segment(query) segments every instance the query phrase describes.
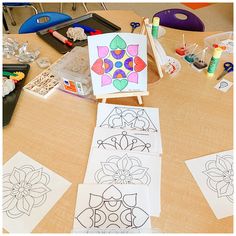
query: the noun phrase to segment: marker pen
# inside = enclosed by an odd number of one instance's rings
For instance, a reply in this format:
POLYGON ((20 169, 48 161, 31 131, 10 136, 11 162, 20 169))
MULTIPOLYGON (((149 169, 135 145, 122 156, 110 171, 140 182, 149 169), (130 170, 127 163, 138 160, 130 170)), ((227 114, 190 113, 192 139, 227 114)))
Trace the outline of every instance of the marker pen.
POLYGON ((158 37, 158 32, 159 28, 160 18, 159 17, 155 17, 153 18, 152 29, 152 34, 153 38, 157 39, 158 37))
POLYGON ((53 37, 57 38, 58 40, 67 45, 71 47, 73 44, 72 42, 71 42, 65 37, 58 32, 52 29, 49 29, 48 32, 53 35, 53 37))

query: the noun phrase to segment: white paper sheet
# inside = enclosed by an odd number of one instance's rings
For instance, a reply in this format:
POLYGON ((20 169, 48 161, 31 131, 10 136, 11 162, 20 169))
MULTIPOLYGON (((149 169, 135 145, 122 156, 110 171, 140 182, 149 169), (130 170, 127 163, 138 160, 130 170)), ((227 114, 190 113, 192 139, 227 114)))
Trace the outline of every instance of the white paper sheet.
POLYGON ((149 213, 148 188, 144 185, 114 185, 92 184, 83 184, 78 186, 77 200, 76 203, 73 231, 76 232, 93 232, 93 229, 111 229, 119 231, 125 229, 128 231, 132 228, 137 229, 147 229, 151 228, 149 213))
POLYGON ((112 129, 106 128, 96 127, 93 136, 92 147, 101 149, 110 150, 123 150, 127 151, 136 152, 162 154, 162 146, 160 137, 157 132, 150 132, 130 130, 112 129))
POLYGON ((90 66, 94 95, 101 95, 111 93, 129 91, 147 91, 147 39, 145 35, 126 33, 110 33, 93 36, 89 36, 88 39, 89 54, 90 60, 90 66))
POLYGON ((103 150, 92 148, 90 154, 89 161, 87 167, 86 174, 84 179, 84 183, 114 184, 144 184, 148 186, 149 192, 149 198, 152 206, 149 213, 153 216, 159 216, 161 209, 160 199, 161 173, 161 158, 156 155, 149 154, 120 151, 103 150))
POLYGON ((218 219, 224 218, 233 215, 233 194, 234 190, 233 181, 233 151, 229 150, 224 152, 213 154, 190 160, 185 162, 198 185, 211 208, 218 219))
POLYGON ((221 79, 219 83, 218 82, 214 88, 218 90, 223 92, 227 92, 231 87, 233 84, 232 82, 223 78, 224 79, 221 79))
POLYGON ((68 189, 71 183, 66 180, 62 177, 27 156, 21 152, 19 152, 3 165, 3 226, 9 233, 30 233, 68 189))
POLYGON ((97 120, 96 127, 113 128, 117 128, 135 130, 139 131, 156 132, 160 135, 159 109, 157 108, 145 107, 129 106, 110 104, 103 103, 99 103, 97 113, 97 120))

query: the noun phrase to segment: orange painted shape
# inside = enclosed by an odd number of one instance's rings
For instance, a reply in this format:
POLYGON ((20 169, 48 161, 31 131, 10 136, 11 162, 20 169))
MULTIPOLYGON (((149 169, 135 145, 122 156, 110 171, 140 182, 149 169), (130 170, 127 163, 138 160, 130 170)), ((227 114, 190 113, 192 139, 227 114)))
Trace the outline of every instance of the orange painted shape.
POLYGON ((204 3, 198 2, 200 3, 181 3, 184 5, 194 10, 209 6, 210 5, 213 3, 204 3))
POLYGON ((68 81, 70 82, 70 86, 67 86, 64 82, 64 86, 65 90, 73 92, 75 92, 76 94, 77 90, 75 83, 72 81, 68 81))

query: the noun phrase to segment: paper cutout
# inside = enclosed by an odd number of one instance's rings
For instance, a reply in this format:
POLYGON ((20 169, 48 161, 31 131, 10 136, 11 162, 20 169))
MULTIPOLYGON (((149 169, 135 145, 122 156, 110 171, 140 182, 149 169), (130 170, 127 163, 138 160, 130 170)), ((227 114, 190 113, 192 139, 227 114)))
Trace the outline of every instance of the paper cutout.
POLYGON ((130 130, 111 129, 107 128, 96 127, 94 131, 92 146, 99 149, 112 150, 123 150, 131 152, 156 153, 158 157, 162 152, 162 146, 161 141, 157 132, 134 131, 130 130))
POLYGON ((227 151, 206 156, 186 161, 186 163, 194 178, 218 220, 219 219, 233 215, 233 195, 234 191, 233 178, 233 150, 229 150, 231 151, 227 151))
POLYGON ((93 228, 100 229, 112 229, 149 228, 150 226, 149 208, 145 202, 147 199, 147 190, 144 186, 140 186, 135 189, 131 186, 131 190, 126 189, 129 185, 124 186, 118 185, 79 185, 74 225, 74 229, 89 229, 93 228), (83 205, 81 203, 83 199, 88 201, 87 206, 83 201, 83 205), (141 191, 145 191, 142 194, 141 191))
POLYGON ((89 50, 91 70, 91 74, 93 85, 94 95, 126 91, 146 91, 147 87, 147 52, 146 37, 142 35, 123 33, 119 34, 115 33, 106 34, 88 37, 89 50))
POLYGON ((135 185, 140 185, 140 184, 148 186, 149 196, 150 202, 152 202, 152 207, 150 210, 150 215, 155 216, 159 216, 161 211, 160 198, 161 170, 161 157, 157 154, 141 153, 121 151, 107 150, 92 148, 90 154, 85 177, 84 179, 84 183, 110 184, 135 185))
POLYGON ((70 183, 62 177, 20 152, 19 152, 3 165, 3 197, 2 201, 3 223, 3 227, 10 233, 30 233, 62 196, 69 187, 71 183, 70 183))
POLYGON ((213 87, 218 90, 223 92, 227 92, 231 87, 233 84, 232 82, 223 78, 224 79, 220 80, 220 82, 215 85, 217 86, 213 87))

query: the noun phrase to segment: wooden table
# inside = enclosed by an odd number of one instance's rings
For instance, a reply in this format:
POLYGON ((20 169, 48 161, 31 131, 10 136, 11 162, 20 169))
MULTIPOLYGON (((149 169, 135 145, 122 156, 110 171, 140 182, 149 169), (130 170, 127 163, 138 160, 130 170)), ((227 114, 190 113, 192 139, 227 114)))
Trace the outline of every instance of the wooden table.
MULTIPOLYGON (((163 232, 189 232, 196 233, 215 232, 220 233, 233 232, 233 217, 217 220, 183 161, 209 154, 231 149, 233 145, 233 88, 225 94, 214 89, 217 80, 207 78, 204 74, 193 71, 188 64, 180 59, 182 67, 181 72, 174 78, 165 77, 159 80, 154 65, 150 63, 148 72, 149 78, 149 89, 150 95, 144 98, 144 106, 156 107, 160 108, 160 119, 163 147, 161 198, 161 218, 152 218, 152 226, 159 229, 163 232)), ((45 100, 31 95, 23 91, 20 97, 10 124, 3 129, 4 163, 20 150, 45 166, 72 182, 72 186, 37 226, 34 231, 39 233, 59 233, 70 232, 72 228, 77 188, 77 184, 83 183, 96 119, 97 103, 58 91, 45 100)), ((123 32, 130 32, 131 29, 129 23, 133 21, 140 21, 140 17, 131 11, 101 11, 97 13, 121 27, 123 32)), ((52 62, 56 61, 61 55, 43 41, 35 34, 9 35, 23 42, 27 41, 35 50, 38 46, 41 51, 41 56, 48 56, 52 62)), ((181 40, 183 31, 166 29, 166 35, 160 40, 169 55, 178 58, 174 53, 176 41, 181 40)), ((186 41, 191 41, 203 46, 203 39, 208 36, 216 32, 206 32, 202 33, 184 32, 186 41)), ((138 105, 136 98, 107 100, 108 102, 126 105, 138 105)), ((26 83, 32 79, 42 71, 33 61, 26 83)), ((232 61, 232 57, 223 57, 216 74, 222 71, 224 62, 228 60, 232 61)), ((232 73, 225 77, 232 81, 232 73)), ((16 62, 7 60, 3 63, 16 62)))

